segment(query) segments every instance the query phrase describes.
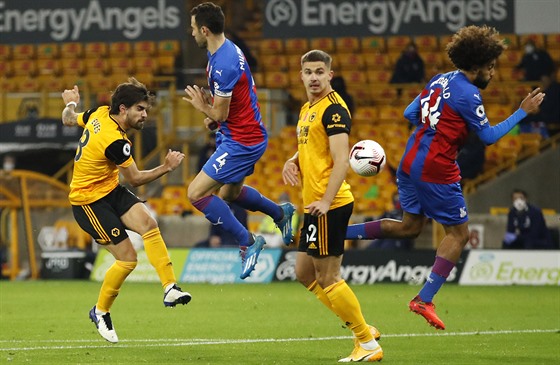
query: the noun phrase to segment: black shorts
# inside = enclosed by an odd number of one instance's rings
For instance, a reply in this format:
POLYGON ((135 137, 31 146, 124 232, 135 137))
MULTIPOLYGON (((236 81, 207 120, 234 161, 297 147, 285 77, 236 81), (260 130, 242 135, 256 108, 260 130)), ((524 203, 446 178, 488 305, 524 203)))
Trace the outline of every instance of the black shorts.
POLYGON ((316 257, 327 256, 339 256, 343 254, 347 227, 353 210, 353 202, 344 206, 328 211, 326 215, 319 217, 306 213, 304 215, 304 221, 300 236, 300 242, 298 247, 298 251, 303 252, 307 252, 308 255, 316 257))
POLYGON ((110 243, 117 244, 128 238, 125 227, 120 218, 123 215, 136 203, 142 202, 138 197, 123 186, 119 185, 106 196, 88 205, 76 206, 72 206, 73 214, 79 226, 100 244, 105 245, 110 243))

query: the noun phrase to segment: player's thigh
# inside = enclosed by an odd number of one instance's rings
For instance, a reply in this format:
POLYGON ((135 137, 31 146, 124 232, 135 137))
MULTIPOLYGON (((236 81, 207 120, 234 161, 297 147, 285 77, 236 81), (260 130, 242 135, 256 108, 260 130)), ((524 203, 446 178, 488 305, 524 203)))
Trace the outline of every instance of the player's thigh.
POLYGON ((157 221, 153 218, 151 214, 145 204, 139 202, 135 204, 125 213, 121 216, 121 220, 127 228, 141 235, 153 229, 158 227, 157 221))
POLYGON ((113 256, 116 260, 129 262, 133 262, 137 261, 137 254, 129 237, 121 242, 117 245, 107 245, 106 248, 113 256))
POLYGON ((192 203, 204 197, 211 195, 221 188, 223 184, 217 181, 211 177, 202 170, 197 175, 189 185, 187 195, 188 193, 188 198, 192 203))
POLYGON ((321 287, 325 288, 340 281, 341 280, 340 269, 343 255, 338 256, 329 256, 313 257, 313 264, 315 268, 315 276, 321 287))
POLYGON ((306 287, 309 287, 315 280, 315 269, 313 265, 313 261, 311 256, 310 256, 305 252, 297 252, 296 256, 295 271, 296 276, 297 280, 301 283, 306 287))
POLYGON ((304 216, 304 220, 300 238, 299 251, 306 252, 313 257, 332 256, 341 256, 344 252, 344 246, 347 226, 353 209, 353 202, 344 206, 333 209, 327 212, 327 214, 318 217, 307 213, 304 216))
POLYGON ((423 211, 420 202, 418 198, 418 192, 416 187, 410 176, 404 173, 400 170, 398 170, 397 175, 397 186, 398 188, 399 200, 404 213, 408 212, 417 215, 422 215, 423 211))
POLYGON ((462 224, 468 221, 468 217, 465 199, 464 200, 460 183, 443 184, 439 184, 419 182, 417 184, 419 193, 418 198, 419 199, 425 214, 443 225, 453 226, 462 224))
POLYGON ((129 237, 125 227, 118 214, 115 210, 108 202, 102 199, 88 205, 78 206, 72 206, 73 213, 76 220, 80 227, 86 232, 98 243, 103 245, 114 244, 118 244, 129 237))

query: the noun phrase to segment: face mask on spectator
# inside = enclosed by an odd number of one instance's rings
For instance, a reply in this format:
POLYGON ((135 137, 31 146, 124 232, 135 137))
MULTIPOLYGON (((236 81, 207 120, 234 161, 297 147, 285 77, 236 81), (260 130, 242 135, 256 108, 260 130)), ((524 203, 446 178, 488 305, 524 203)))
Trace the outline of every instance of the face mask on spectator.
POLYGON ((521 198, 518 198, 514 200, 513 203, 514 208, 518 211, 522 211, 527 209, 527 204, 525 200, 521 198))

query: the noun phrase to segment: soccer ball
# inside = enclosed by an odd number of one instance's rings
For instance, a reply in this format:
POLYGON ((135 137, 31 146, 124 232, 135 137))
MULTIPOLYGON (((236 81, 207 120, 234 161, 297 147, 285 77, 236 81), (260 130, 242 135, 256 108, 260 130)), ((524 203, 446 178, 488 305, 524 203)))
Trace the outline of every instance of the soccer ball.
POLYGON ((384 150, 380 144, 371 140, 363 140, 356 143, 351 149, 349 157, 350 165, 353 171, 362 176, 374 176, 383 170, 386 163, 386 156, 384 150))

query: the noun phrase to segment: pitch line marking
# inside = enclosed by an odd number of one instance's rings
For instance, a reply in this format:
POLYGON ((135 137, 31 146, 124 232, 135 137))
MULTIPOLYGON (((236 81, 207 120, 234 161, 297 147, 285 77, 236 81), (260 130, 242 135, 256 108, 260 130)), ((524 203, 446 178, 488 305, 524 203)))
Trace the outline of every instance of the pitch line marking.
MULTIPOLYGON (((351 339, 354 337, 348 336, 333 336, 331 337, 301 338, 267 339, 163 339, 137 339, 123 340, 116 344, 90 345, 66 346, 45 346, 23 347, 0 348, 0 351, 23 351, 46 350, 72 350, 76 349, 117 348, 156 347, 171 347, 205 345, 244 344, 256 343, 277 342, 316 341, 341 340, 351 339), (123 342, 134 343, 139 344, 122 344, 123 342), (157 343, 147 344, 150 342, 155 342, 157 343)), ((462 336, 485 335, 495 335, 553 333, 560 333, 560 329, 535 329, 533 330, 512 330, 490 331, 479 331, 436 333, 383 334, 381 338, 422 337, 445 337, 462 336)), ((70 343, 91 342, 91 340, 40 340, 36 341, 24 340, 0 340, 0 343, 12 343, 10 344, 35 342, 44 343, 70 343)))

